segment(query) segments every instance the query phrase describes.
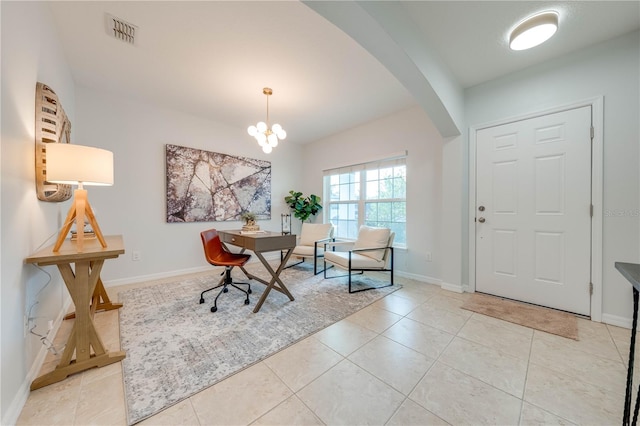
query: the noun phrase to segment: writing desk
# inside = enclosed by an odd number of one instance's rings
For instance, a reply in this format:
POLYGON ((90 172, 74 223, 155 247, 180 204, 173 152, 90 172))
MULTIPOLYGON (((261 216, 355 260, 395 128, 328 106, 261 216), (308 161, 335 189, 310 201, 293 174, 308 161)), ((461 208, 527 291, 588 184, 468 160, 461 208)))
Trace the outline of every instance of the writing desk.
POLYGON ((222 243, 236 246, 241 248, 241 254, 246 250, 252 250, 271 276, 271 280, 268 282, 248 272, 244 267, 240 267, 247 277, 262 283, 266 285, 267 287, 253 310, 254 314, 258 312, 272 289, 287 295, 291 301, 295 300, 282 281, 279 276, 287 262, 296 244, 296 235, 283 235, 280 233, 265 231, 258 233, 243 233, 239 230, 217 230, 218 234, 222 243), (263 253, 273 251, 282 251, 286 249, 286 253, 277 269, 274 271, 270 264, 264 258, 263 253))
POLYGON ((636 425, 637 421, 640 404, 640 389, 639 389, 633 414, 633 419, 631 419, 631 412, 633 381, 634 357, 638 315, 638 310, 640 286, 640 264, 627 263, 619 262, 615 262, 615 268, 629 281, 632 286, 633 292, 633 315, 628 366, 626 385, 625 403, 623 414, 623 425, 636 425))
POLYGON ((36 252, 25 259, 25 263, 32 263, 41 266, 56 265, 59 270, 75 306, 75 321, 60 362, 54 371, 45 374, 35 379, 31 385, 31 391, 63 380, 70 375, 95 367, 100 367, 125 359, 125 351, 108 352, 105 348, 96 330, 93 318, 97 305, 93 299, 100 279, 100 273, 105 260, 116 258, 125 252, 122 236, 105 236, 107 247, 103 248, 97 239, 85 241, 83 251, 78 253, 76 243, 66 239, 58 252, 53 252, 53 245, 36 252), (75 359, 71 359, 75 353, 75 359))

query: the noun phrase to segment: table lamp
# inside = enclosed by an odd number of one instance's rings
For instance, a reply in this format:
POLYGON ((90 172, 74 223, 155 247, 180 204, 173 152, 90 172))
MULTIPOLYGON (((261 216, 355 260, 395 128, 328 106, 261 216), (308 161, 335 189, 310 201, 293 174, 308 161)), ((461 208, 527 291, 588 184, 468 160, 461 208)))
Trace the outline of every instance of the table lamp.
POLYGON ((96 236, 103 248, 108 247, 87 198, 87 192, 84 188, 85 185, 109 186, 113 185, 113 152, 93 147, 60 143, 46 143, 46 181, 54 183, 77 185, 71 207, 53 249, 54 252, 58 252, 75 219, 77 236, 77 252, 83 252, 85 216, 91 225, 96 236))

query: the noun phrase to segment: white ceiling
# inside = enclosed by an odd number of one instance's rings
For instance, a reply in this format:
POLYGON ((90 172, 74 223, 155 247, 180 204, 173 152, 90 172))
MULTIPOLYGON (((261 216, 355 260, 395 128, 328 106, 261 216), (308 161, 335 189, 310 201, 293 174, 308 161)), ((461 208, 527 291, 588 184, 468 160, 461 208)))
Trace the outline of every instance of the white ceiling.
MULTIPOLYGON (((277 2, 209 1, 187 2, 152 1, 128 2, 75 1, 50 3, 66 56, 77 84, 168 107, 228 124, 244 132, 247 126, 266 118, 266 100, 261 88, 271 86, 270 111, 272 122, 280 122, 288 133, 287 141, 304 144, 417 104, 411 94, 376 59, 342 31, 302 3, 295 1, 277 2), (105 13, 110 13, 139 27, 136 45, 131 46, 107 36, 105 13)), ((425 39, 419 41, 429 46, 447 66, 461 87, 469 87, 640 28, 640 2, 582 1, 556 2, 408 1, 402 3, 425 39), (507 48, 506 35, 516 22, 534 12, 550 8, 560 11, 560 30, 548 43, 528 51, 512 52, 507 48)))

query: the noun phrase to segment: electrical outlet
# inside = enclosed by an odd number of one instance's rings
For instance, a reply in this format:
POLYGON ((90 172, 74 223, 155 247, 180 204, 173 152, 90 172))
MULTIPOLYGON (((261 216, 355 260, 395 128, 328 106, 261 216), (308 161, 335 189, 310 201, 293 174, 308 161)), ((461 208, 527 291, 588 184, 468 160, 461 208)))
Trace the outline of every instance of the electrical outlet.
POLYGON ((135 261, 140 261, 141 259, 141 255, 139 251, 133 251, 132 254, 132 260, 135 261))
POLYGON ((426 252, 425 257, 426 257, 426 261, 431 262, 432 260, 432 253, 430 252, 426 252))

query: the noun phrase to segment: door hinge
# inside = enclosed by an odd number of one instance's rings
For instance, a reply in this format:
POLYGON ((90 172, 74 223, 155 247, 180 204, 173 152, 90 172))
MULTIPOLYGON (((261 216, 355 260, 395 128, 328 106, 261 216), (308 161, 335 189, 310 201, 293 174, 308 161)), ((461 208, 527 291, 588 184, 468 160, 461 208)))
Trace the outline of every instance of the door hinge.
POLYGON ((594 213, 594 207, 592 203, 590 206, 590 216, 593 217, 594 213))
POLYGON ((589 294, 592 295, 593 295, 593 284, 591 281, 589 284, 589 294))
POLYGON ((595 135, 595 131, 593 126, 591 126, 590 129, 590 137, 593 141, 595 135))

